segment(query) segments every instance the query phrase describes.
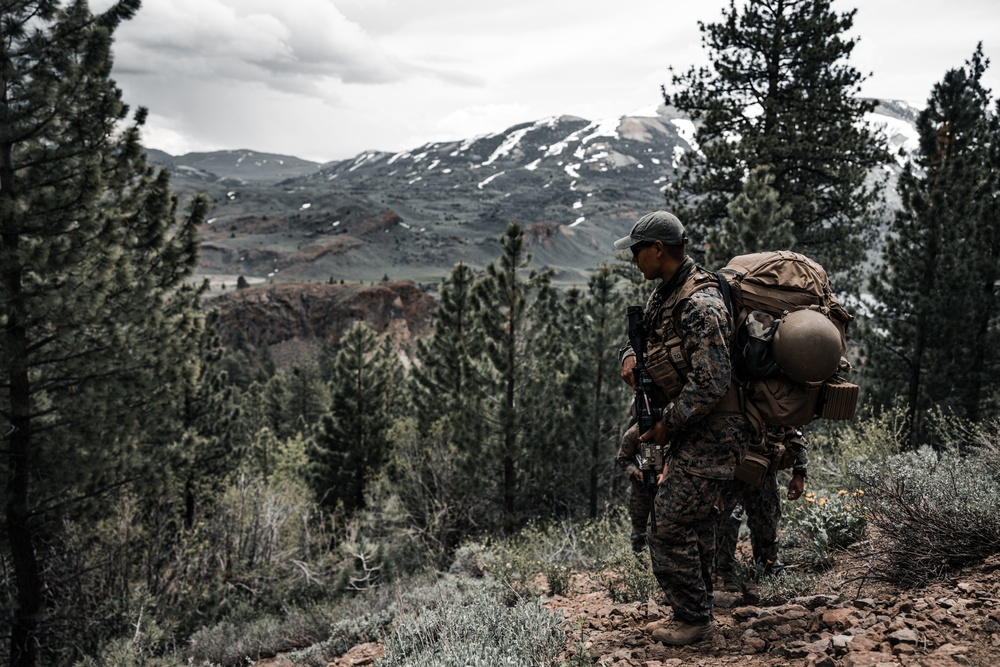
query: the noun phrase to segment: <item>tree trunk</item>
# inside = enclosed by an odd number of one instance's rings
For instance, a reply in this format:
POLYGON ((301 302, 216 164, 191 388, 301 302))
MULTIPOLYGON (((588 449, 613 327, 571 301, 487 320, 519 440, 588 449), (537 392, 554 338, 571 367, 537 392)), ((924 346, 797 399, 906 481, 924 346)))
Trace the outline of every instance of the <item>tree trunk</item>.
MULTIPOLYGON (((28 335, 22 310, 22 272, 19 266, 7 267, 3 274, 7 322, 4 345, 6 352, 4 373, 10 378, 9 407, 10 422, 8 458, 9 472, 5 513, 6 525, 14 568, 17 604, 11 626, 10 651, 12 667, 34 667, 37 660, 37 618, 42 606, 42 584, 29 517, 29 494, 31 450, 31 388, 27 361, 28 335)), ((9 203, 8 210, 14 211, 15 188, 12 145, 0 146, 0 197, 9 203)), ((15 258, 19 244, 18 231, 8 224, 1 234, 4 253, 7 257, 15 258)))

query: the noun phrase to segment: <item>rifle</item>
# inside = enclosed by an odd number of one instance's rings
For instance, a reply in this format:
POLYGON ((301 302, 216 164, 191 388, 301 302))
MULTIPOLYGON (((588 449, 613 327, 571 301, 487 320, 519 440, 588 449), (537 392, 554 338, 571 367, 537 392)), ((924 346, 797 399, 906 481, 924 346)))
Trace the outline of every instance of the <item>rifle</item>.
MULTIPOLYGON (((628 341, 635 355, 636 364, 633 370, 635 395, 634 403, 639 435, 648 432, 659 419, 655 414, 651 399, 654 382, 645 365, 644 358, 646 335, 643 317, 643 308, 639 306, 627 306, 628 341)), ((643 484, 650 496, 650 515, 655 533, 655 514, 654 503, 658 487, 656 477, 662 471, 664 462, 663 447, 652 441, 639 441, 636 456, 637 465, 642 473, 643 484)))

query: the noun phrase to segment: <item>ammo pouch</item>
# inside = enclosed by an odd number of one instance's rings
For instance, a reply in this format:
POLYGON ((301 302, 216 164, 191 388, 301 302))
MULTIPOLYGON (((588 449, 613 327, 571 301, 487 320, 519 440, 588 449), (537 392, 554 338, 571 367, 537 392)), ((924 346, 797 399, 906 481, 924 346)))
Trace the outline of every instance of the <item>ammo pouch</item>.
POLYGON ((846 381, 838 376, 836 376, 822 385, 817 412, 817 416, 827 419, 840 420, 846 420, 853 419, 855 415, 860 391, 859 386, 846 381))
POLYGON ((782 444, 780 452, 776 452, 776 455, 773 460, 772 472, 788 469, 793 467, 801 450, 801 447, 789 446, 782 444))
POLYGON ((687 360, 683 352, 681 340, 675 337, 660 344, 647 348, 644 360, 647 371, 658 387, 663 390, 668 400, 675 398, 680 392, 686 379, 687 374, 690 368, 687 360))

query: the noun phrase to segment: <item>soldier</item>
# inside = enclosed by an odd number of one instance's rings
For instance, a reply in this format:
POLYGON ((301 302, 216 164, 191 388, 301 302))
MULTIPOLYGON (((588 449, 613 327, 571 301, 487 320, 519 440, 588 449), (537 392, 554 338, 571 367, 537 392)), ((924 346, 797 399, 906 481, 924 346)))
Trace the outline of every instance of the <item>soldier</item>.
MULTIPOLYGON (((744 514, 747 519, 756 574, 777 574, 783 567, 778 552, 778 530, 782 514, 776 471, 767 473, 759 486, 752 486, 738 480, 731 481, 723 495, 724 509, 717 531, 716 573, 722 579, 725 590, 740 591, 742 586, 735 575, 735 554, 740 526, 744 514)), ((792 460, 792 477, 787 488, 787 498, 794 501, 802 495, 808 462, 807 443, 801 430, 793 427, 767 426, 767 437, 783 444, 788 460, 792 460)), ((742 591, 752 602, 756 590, 743 581, 742 591)))
POLYGON ((643 484, 642 473, 637 464, 636 457, 638 450, 638 425, 633 423, 623 435, 616 459, 617 464, 624 472, 628 481, 628 487, 626 491, 626 505, 631 526, 631 545, 634 552, 638 554, 647 547, 647 531, 649 522, 650 504, 650 493, 643 484))
MULTIPOLYGON (((644 307, 645 340, 644 363, 662 395, 659 399, 660 422, 639 437, 669 447, 654 505, 655 529, 648 537, 653 573, 671 605, 673 617, 669 625, 651 624, 653 639, 669 645, 689 644, 708 636, 714 628, 712 574, 716 549, 715 532, 723 488, 745 453, 753 431, 742 409, 738 388, 732 382, 730 338, 732 324, 715 276, 699 267, 685 254, 686 237, 681 222, 671 213, 656 211, 637 220, 629 235, 615 242, 616 249, 631 249, 636 265, 647 280, 660 280, 644 307)), ((620 352, 623 380, 634 386, 635 355, 628 344, 620 352)))

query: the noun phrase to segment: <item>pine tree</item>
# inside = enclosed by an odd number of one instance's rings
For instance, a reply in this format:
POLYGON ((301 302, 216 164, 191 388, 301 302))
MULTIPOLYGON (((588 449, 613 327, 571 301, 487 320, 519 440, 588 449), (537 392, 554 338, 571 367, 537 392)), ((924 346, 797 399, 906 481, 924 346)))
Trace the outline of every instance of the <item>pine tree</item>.
POLYGON ((979 47, 964 68, 950 70, 933 89, 926 107, 917 120, 920 140, 918 155, 906 165, 897 185, 903 208, 897 212, 883 249, 881 269, 869 284, 874 303, 868 325, 865 375, 877 400, 887 404, 900 397, 909 408, 914 445, 922 438, 922 416, 935 407, 945 406, 972 420, 979 419, 985 394, 997 389, 996 367, 1000 355, 995 353, 998 263, 1000 259, 1000 228, 997 209, 1000 138, 996 115, 990 113, 990 97, 980 81, 987 65, 979 47))
POLYGON ((795 243, 790 204, 781 204, 777 191, 772 186, 774 179, 768 167, 764 165, 753 168, 743 186, 742 192, 727 205, 727 216, 722 220, 720 229, 709 231, 705 255, 706 265, 715 269, 722 268, 733 256, 771 250, 792 250, 795 243))
POLYGON ((574 420, 574 410, 580 399, 569 379, 579 366, 579 340, 572 335, 564 299, 551 283, 551 271, 541 271, 530 277, 533 294, 520 329, 523 342, 519 363, 521 376, 515 396, 515 406, 519 412, 518 465, 518 497, 528 518, 571 515, 587 505, 588 448, 580 446, 575 436, 580 424, 574 420))
POLYGON ((889 160, 885 139, 868 128, 863 118, 876 104, 857 97, 863 77, 847 63, 856 43, 842 36, 853 26, 854 11, 838 15, 831 10, 831 0, 762 0, 738 5, 732 0, 720 23, 699 25, 711 65, 671 76, 675 92, 664 91, 664 100, 695 120, 697 150, 683 154, 678 177, 666 191, 666 205, 690 227, 690 237, 704 241, 728 216, 728 204, 742 192, 744 179, 756 167, 768 164, 781 205, 790 205, 796 249, 820 262, 830 273, 843 274, 852 270, 863 260, 865 246, 879 208, 879 187, 865 182, 873 168, 889 160))
POLYGON ((281 422, 278 433, 279 437, 283 439, 291 437, 297 433, 309 434, 326 412, 329 404, 328 388, 322 380, 318 364, 314 361, 308 360, 293 366, 285 378, 285 400, 281 408, 281 422))
POLYGON ((229 381, 228 375, 220 363, 223 353, 221 341, 214 328, 218 313, 210 313, 199 346, 199 376, 194 386, 189 387, 183 401, 182 424, 185 432, 183 437, 169 446, 170 468, 159 471, 150 471, 151 475, 165 478, 177 474, 183 500, 185 528, 194 526, 199 506, 205 506, 226 477, 235 470, 244 451, 239 445, 239 430, 240 414, 236 388, 229 381))
POLYGON ((61 9, 59 1, 8 1, 0 13, 3 39, 0 43, 0 290, 0 413, 7 423, 3 466, 4 540, 12 565, 17 597, 11 625, 10 664, 22 667, 53 657, 60 641, 44 627, 54 615, 65 629, 82 620, 63 616, 56 596, 65 582, 45 580, 47 554, 56 547, 62 519, 71 514, 86 527, 105 509, 100 499, 134 479, 180 430, 180 403, 197 374, 197 340, 204 323, 197 305, 199 290, 184 285, 197 263, 196 227, 205 217, 206 201, 197 197, 184 217, 179 219, 167 172, 154 173, 146 164, 139 141, 145 110, 135 113, 133 122, 110 75, 112 33, 138 10, 139 0, 121 0, 96 17, 82 1, 61 9))
POLYGON ((475 275, 468 265, 458 262, 442 285, 439 302, 434 314, 434 333, 428 340, 417 340, 416 365, 411 374, 413 385, 412 393, 418 421, 423 430, 441 419, 447 422, 446 429, 461 441, 476 441, 482 434, 481 405, 479 388, 480 376, 474 363, 483 353, 483 337, 477 328, 478 316, 473 295, 475 275))
MULTIPOLYGON (((486 388, 490 401, 485 410, 493 419, 498 442, 500 493, 504 528, 511 531, 519 519, 517 509, 519 463, 523 466, 525 449, 533 444, 526 441, 525 429, 530 421, 527 411, 540 396, 528 392, 527 385, 531 378, 531 354, 542 351, 543 346, 552 341, 540 341, 528 315, 549 278, 532 270, 526 277, 521 274, 530 264, 530 254, 526 251, 524 234, 518 223, 511 221, 501 239, 501 255, 497 262, 488 265, 483 279, 477 284, 476 291, 486 345, 486 355, 493 372, 493 385, 486 388)), ((540 442, 535 446, 544 447, 545 443, 540 442)), ((522 494, 525 503, 530 501, 522 494)))
POLYGON ((461 539, 476 526, 485 526, 489 518, 482 479, 488 432, 483 416, 482 369, 483 343, 474 296, 475 274, 466 263, 457 263, 441 285, 439 299, 434 314, 434 330, 431 338, 418 340, 414 364, 407 382, 412 417, 396 421, 391 431, 390 466, 380 483, 391 489, 407 513, 409 523, 438 564, 444 565, 461 539))
POLYGON ((620 368, 617 362, 617 351, 626 328, 626 303, 616 288, 617 284, 611 265, 603 264, 590 276, 587 294, 581 299, 578 308, 569 308, 571 323, 569 339, 579 352, 577 370, 567 394, 574 411, 574 435, 579 436, 578 451, 589 455, 580 459, 586 462, 589 482, 587 493, 588 517, 597 518, 601 488, 614 473, 611 464, 618 445, 618 436, 627 417, 628 397, 625 391, 626 386, 620 379, 620 368))
POLYGON ((346 510, 353 511, 363 507, 366 478, 374 469, 383 466, 388 453, 386 434, 391 422, 386 403, 388 379, 384 361, 379 359, 379 343, 375 333, 359 320, 341 339, 341 348, 335 360, 334 379, 331 388, 332 408, 322 419, 311 450, 314 488, 321 503, 333 506, 341 502, 346 510))

